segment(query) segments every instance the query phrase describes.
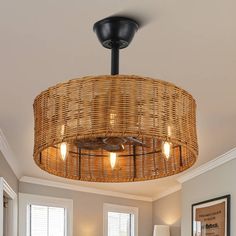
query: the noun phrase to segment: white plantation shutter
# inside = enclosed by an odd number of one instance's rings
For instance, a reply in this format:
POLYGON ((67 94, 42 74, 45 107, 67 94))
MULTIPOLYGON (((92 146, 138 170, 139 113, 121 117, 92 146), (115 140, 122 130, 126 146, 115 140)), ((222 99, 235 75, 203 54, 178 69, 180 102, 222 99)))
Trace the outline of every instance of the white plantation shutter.
POLYGON ((49 236, 65 236, 65 209, 63 208, 49 207, 49 236))
POLYGON ((108 236, 131 236, 132 227, 132 222, 131 220, 132 214, 123 213, 115 212, 108 212, 108 236))
POLYGON ((63 208, 53 207, 34 205, 30 205, 30 236, 65 236, 65 209, 63 208))
POLYGON ((30 210, 31 208, 30 217, 30 224, 31 232, 30 236, 47 236, 47 208, 49 207, 41 206, 31 205, 30 210))

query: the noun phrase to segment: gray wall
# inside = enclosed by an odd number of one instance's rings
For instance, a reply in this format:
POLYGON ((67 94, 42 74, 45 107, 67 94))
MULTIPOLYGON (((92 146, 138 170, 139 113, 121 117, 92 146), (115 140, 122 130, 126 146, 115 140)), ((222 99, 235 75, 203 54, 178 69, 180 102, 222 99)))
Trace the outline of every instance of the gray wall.
POLYGON ((181 191, 179 191, 153 202, 153 225, 158 224, 170 225, 171 236, 180 236, 181 234, 181 191))
POLYGON ((26 183, 20 182, 19 187, 19 192, 24 193, 49 196, 63 198, 68 198, 73 200, 74 208, 74 236, 103 236, 103 204, 106 203, 117 204, 138 207, 139 211, 139 236, 152 236, 152 203, 150 202, 140 201, 127 199, 87 193, 67 190, 56 188, 48 187, 26 183))
POLYGON ((236 235, 236 227, 234 223, 236 216, 236 160, 233 160, 225 164, 199 176, 184 183, 182 189, 182 221, 181 226, 182 236, 187 236, 191 235, 191 204, 195 203, 218 197, 229 194, 231 194, 231 235, 234 236, 236 235))
POLYGON ((3 155, 0 150, 0 177, 3 177, 15 192, 18 193, 18 180, 11 168, 5 159, 3 155))

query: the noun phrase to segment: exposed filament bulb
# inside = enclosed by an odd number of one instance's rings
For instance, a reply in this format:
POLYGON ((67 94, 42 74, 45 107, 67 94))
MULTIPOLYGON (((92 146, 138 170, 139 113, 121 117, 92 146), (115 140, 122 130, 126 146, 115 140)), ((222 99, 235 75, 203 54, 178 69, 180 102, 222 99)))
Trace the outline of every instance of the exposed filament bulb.
POLYGON ((171 146, 171 144, 169 142, 165 141, 163 145, 163 152, 167 160, 170 158, 171 146))
POLYGON ((113 152, 110 152, 110 163, 112 170, 113 170, 116 164, 117 158, 117 154, 113 152))
POLYGON ((61 143, 60 147, 61 157, 64 162, 66 160, 67 152, 67 144, 68 143, 65 142, 61 143))

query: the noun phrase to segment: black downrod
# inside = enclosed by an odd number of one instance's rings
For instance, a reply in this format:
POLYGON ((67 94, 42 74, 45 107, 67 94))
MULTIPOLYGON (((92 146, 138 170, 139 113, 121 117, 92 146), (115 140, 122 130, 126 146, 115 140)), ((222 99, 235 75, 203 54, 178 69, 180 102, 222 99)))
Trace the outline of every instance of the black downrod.
POLYGON ((111 49, 111 75, 115 75, 119 74, 119 50, 128 47, 134 36, 134 35, 138 29, 139 25, 138 24, 135 20, 125 17, 119 16, 112 16, 114 17, 109 17, 101 20, 95 23, 93 29, 102 45, 104 47, 108 49, 111 49))
POLYGON ((111 75, 115 75, 119 74, 119 45, 115 43, 115 45, 114 43, 111 49, 111 75))

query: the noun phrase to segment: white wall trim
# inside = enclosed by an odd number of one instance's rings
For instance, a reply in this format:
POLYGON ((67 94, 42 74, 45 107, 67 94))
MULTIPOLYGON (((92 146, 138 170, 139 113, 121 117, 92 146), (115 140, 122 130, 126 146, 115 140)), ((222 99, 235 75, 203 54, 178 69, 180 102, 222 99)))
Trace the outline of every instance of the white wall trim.
POLYGON ((17 198, 17 193, 14 192, 14 191, 6 181, 4 178, 1 178, 3 183, 3 189, 11 199, 13 199, 17 198))
POLYGON ((3 199, 4 193, 8 196, 9 200, 8 205, 8 211, 9 215, 8 216, 8 220, 7 231, 8 235, 13 236, 17 236, 18 232, 17 228, 18 228, 18 204, 17 194, 14 191, 8 184, 4 178, 0 177, 0 236, 3 236, 3 199))
POLYGON ((156 201, 160 199, 176 192, 180 190, 181 190, 182 186, 179 184, 175 186, 167 189, 166 191, 162 192, 158 195, 152 198, 153 201, 156 201))
POLYGON ((17 177, 19 179, 21 176, 21 172, 15 156, 14 157, 13 151, 12 151, 2 130, 0 128, 0 150, 13 171, 17 177))
POLYGON ((28 225, 29 213, 29 205, 39 205, 57 207, 62 207, 66 209, 66 219, 67 217, 66 224, 66 230, 67 234, 65 235, 72 236, 73 234, 73 199, 58 198, 29 194, 19 193, 19 216, 20 214, 19 221, 19 236, 24 236, 29 235, 28 225))
POLYGON ((236 159, 236 148, 234 148, 222 155, 202 165, 195 169, 189 171, 185 174, 181 176, 177 179, 179 183, 183 183, 198 176, 207 172, 224 164, 234 159, 236 159))
POLYGON ((20 177, 20 182, 22 182, 40 185, 58 188, 72 190, 72 191, 76 191, 90 193, 96 194, 109 196, 113 197, 124 198, 130 199, 143 201, 152 202, 152 198, 151 197, 147 197, 129 194, 105 190, 96 189, 94 188, 84 187, 76 185, 64 183, 37 178, 25 176, 24 175, 21 179, 20 177))

